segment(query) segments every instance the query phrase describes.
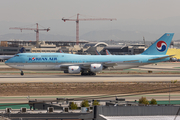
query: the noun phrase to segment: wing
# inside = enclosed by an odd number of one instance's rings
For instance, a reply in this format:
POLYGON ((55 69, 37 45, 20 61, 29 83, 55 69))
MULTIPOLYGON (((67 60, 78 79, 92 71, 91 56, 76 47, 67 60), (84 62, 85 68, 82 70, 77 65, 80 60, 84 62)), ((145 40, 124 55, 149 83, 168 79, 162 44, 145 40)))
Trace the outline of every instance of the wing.
POLYGON ((76 63, 70 64, 64 64, 60 65, 60 68, 63 70, 67 70, 69 66, 80 66, 81 69, 86 69, 86 70, 90 68, 91 64, 102 64, 105 68, 110 67, 116 66, 120 64, 131 63, 136 63, 140 61, 138 60, 132 60, 128 61, 117 61, 113 62, 109 61, 100 63, 80 63, 74 64, 76 63))
POLYGON ((140 61, 138 60, 132 60, 128 61, 124 61, 110 62, 105 62, 104 61, 103 66, 107 67, 111 67, 116 66, 119 64, 130 63, 136 63, 140 61))

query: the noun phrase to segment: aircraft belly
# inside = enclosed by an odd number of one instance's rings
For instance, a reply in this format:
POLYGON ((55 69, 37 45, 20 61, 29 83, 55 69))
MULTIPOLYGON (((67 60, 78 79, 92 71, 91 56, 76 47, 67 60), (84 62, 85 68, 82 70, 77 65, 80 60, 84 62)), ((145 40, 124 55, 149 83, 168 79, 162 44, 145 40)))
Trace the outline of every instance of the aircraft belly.
POLYGON ((53 64, 36 64, 30 63, 32 64, 23 63, 25 64, 21 63, 18 63, 14 64, 6 64, 9 66, 13 68, 19 69, 22 70, 56 70, 54 69, 58 70, 58 69, 57 65, 53 64))
POLYGON ((24 65, 22 64, 17 64, 19 65, 15 64, 10 64, 12 65, 7 65, 13 68, 20 69, 24 69, 24 65))
POLYGON ((25 64, 24 69, 35 70, 54 70, 55 69, 55 65, 26 65, 25 64))

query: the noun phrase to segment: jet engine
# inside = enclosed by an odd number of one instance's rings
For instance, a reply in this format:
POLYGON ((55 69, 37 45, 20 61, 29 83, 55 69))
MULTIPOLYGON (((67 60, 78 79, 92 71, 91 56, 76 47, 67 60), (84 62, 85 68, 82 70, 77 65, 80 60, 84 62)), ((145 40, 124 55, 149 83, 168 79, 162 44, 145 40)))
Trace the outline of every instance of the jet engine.
POLYGON ((78 66, 69 66, 68 69, 68 73, 72 74, 76 74, 80 73, 80 67, 78 66))
POLYGON ((99 72, 103 70, 103 68, 102 64, 91 64, 90 69, 92 72, 99 72))

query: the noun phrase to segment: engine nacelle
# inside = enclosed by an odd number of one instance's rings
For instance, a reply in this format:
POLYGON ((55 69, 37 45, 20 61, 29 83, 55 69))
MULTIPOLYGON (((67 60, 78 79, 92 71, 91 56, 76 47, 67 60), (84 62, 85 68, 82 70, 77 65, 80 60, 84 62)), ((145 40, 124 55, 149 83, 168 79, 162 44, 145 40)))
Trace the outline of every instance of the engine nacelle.
POLYGON ((92 72, 99 72, 103 70, 103 68, 102 64, 91 64, 90 69, 92 72))
POLYGON ((68 72, 71 74, 76 74, 80 73, 80 67, 78 66, 69 66, 68 68, 68 72))

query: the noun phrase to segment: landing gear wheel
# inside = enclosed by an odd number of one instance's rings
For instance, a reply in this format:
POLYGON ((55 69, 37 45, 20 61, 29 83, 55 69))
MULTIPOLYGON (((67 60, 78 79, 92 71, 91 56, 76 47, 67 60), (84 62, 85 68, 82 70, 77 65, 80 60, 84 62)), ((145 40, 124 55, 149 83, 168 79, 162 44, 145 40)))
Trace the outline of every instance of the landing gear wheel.
POLYGON ((91 76, 94 75, 92 76, 96 75, 96 73, 89 71, 87 73, 81 72, 82 77, 84 75, 91 76))
POLYGON ((24 74, 22 70, 20 74, 22 77, 24 74))
POLYGON ((88 73, 81 72, 82 77, 83 76, 88 75, 88 73))
POLYGON ((88 75, 92 76, 91 75, 95 76, 93 75, 96 75, 96 73, 90 71, 89 70, 88 75))
POLYGON ((97 73, 93 73, 94 77, 96 74, 97 73))
POLYGON ((81 76, 85 75, 84 74, 84 72, 81 72, 81 76))

